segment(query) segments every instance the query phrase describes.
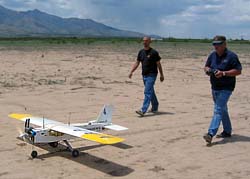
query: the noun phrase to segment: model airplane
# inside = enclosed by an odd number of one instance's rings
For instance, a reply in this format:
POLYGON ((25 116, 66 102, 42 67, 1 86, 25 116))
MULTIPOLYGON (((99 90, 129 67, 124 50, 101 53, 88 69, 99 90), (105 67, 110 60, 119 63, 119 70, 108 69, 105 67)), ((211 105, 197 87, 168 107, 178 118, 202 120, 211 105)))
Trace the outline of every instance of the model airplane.
MULTIPOLYGON (((97 132, 104 129, 110 129, 118 131, 129 129, 122 126, 112 124, 112 115, 113 107, 110 105, 104 105, 104 106, 96 120, 87 123, 71 124, 66 124, 56 121, 44 118, 38 117, 33 116, 29 114, 20 114, 14 113, 9 115, 9 117, 20 120, 25 122, 25 126, 24 133, 19 136, 20 139, 33 145, 37 144, 46 143, 53 147, 58 147, 58 142, 63 141, 71 152, 73 157, 79 156, 79 151, 75 149, 74 150, 68 141, 69 140, 77 137, 96 142, 103 144, 113 144, 122 142, 124 139, 117 137, 97 132), (37 128, 31 127, 30 124, 40 127, 37 128)), ((32 158, 36 158, 38 154, 34 149, 31 154, 32 158)))

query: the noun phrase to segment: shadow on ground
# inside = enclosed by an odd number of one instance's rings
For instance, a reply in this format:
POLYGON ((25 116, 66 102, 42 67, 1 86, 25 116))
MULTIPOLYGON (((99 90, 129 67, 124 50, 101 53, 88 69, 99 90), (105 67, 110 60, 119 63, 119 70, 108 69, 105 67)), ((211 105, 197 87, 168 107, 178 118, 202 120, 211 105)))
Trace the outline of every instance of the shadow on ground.
MULTIPOLYGON (((106 159, 95 156, 88 153, 86 153, 83 151, 106 146, 100 144, 96 145, 77 148, 74 148, 78 150, 79 150, 80 154, 79 156, 75 158, 71 156, 71 152, 69 151, 65 145, 59 144, 57 148, 53 148, 46 144, 41 144, 43 145, 36 145, 36 147, 38 147, 42 149, 46 150, 50 153, 38 155, 37 159, 44 160, 51 157, 58 156, 63 157, 67 159, 78 163, 84 165, 112 176, 125 176, 133 172, 134 171, 133 169, 126 166, 121 165, 106 159)), ((119 144, 111 145, 122 149, 127 149, 132 148, 132 146, 122 143, 119 144)))
POLYGON ((173 115, 176 113, 168 112, 159 111, 155 113, 149 112, 145 113, 145 115, 143 117, 138 115, 139 118, 143 118, 155 116, 168 115, 173 115))
POLYGON ((212 143, 212 146, 217 145, 221 145, 229 143, 244 142, 250 142, 250 137, 237 134, 233 134, 231 138, 223 138, 221 139, 223 140, 212 143))

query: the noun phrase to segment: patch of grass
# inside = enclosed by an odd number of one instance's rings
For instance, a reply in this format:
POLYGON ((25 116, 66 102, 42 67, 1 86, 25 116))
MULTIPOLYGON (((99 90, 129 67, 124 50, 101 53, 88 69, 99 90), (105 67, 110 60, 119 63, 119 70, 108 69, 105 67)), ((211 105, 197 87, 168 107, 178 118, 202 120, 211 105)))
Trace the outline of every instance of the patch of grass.
MULTIPOLYGON (((53 50, 64 49, 79 49, 86 50, 86 54, 92 56, 96 53, 95 49, 104 50, 108 52, 111 51, 122 54, 131 54, 131 58, 135 58, 139 50, 143 47, 141 38, 85 38, 71 37, 39 38, 28 37, 24 38, 0 38, 0 50, 5 50, 16 49, 24 51, 55 49, 53 50)), ((158 50, 160 54, 163 59, 178 59, 191 58, 200 59, 204 58, 213 50, 212 39, 186 39, 167 38, 160 40, 153 40, 152 47, 158 50)), ((228 48, 237 53, 240 57, 249 58, 249 49, 250 41, 244 40, 234 40, 228 39, 228 48)))

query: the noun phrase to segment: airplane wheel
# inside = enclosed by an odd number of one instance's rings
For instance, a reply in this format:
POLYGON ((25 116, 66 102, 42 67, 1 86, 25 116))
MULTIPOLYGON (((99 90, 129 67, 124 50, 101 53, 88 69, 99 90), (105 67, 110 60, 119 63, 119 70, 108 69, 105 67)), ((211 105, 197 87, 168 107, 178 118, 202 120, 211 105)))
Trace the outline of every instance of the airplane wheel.
POLYGON ((58 146, 58 142, 52 142, 48 144, 52 147, 55 148, 58 146))
POLYGON ((72 153, 73 158, 74 157, 78 157, 79 155, 79 151, 77 150, 73 150, 72 153))
POLYGON ((37 151, 32 151, 31 153, 31 157, 34 158, 36 158, 38 154, 37 151))

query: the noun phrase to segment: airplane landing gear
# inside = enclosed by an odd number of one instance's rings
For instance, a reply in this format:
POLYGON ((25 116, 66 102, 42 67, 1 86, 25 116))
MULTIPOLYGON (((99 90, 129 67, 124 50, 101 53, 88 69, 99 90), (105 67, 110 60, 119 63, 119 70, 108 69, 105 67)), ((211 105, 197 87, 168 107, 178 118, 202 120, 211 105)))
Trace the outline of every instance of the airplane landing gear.
POLYGON ((73 149, 69 142, 67 140, 63 140, 64 142, 67 146, 71 152, 73 157, 78 157, 79 155, 79 151, 75 149, 73 149))
POLYGON ((31 157, 34 158, 36 158, 38 154, 36 150, 35 152, 34 149, 31 153, 31 157))
POLYGON ((78 157, 79 155, 79 151, 75 149, 72 151, 72 156, 74 157, 78 157))

